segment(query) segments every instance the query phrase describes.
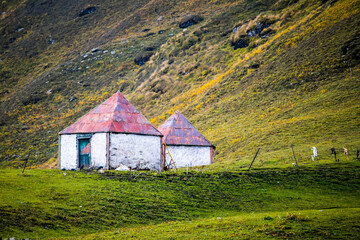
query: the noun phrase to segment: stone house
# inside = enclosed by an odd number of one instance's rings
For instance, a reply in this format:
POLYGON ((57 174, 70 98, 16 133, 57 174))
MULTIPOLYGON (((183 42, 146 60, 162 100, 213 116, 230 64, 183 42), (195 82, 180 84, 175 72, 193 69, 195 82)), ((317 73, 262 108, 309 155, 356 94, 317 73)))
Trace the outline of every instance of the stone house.
POLYGON ((169 165, 172 156, 175 163, 176 167, 190 167, 204 165, 208 165, 213 163, 215 146, 210 143, 182 114, 178 111, 171 116, 169 118, 165 123, 158 127, 158 129, 164 136, 162 139, 164 146, 163 148, 164 154, 165 165, 169 165), (166 143, 167 149, 165 146, 166 143))
POLYGON ((120 92, 117 92, 103 103, 79 119, 73 124, 59 133, 59 165, 61 169, 95 168, 114 169, 122 165, 135 169, 160 170, 162 165, 162 135, 156 128, 151 125, 149 121, 132 106, 120 92))

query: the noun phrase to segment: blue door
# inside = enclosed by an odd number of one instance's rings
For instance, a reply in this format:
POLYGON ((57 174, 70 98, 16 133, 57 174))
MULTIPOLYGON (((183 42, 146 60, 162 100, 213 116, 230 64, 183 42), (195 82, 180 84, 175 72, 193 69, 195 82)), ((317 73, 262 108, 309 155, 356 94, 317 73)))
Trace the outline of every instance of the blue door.
POLYGON ((79 139, 79 168, 89 167, 90 165, 90 139, 79 139))

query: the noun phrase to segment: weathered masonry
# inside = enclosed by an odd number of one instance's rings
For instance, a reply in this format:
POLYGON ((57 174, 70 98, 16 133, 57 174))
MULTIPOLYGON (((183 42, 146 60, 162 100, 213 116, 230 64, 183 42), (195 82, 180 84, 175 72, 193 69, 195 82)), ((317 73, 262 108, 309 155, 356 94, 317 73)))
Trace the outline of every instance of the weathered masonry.
POLYGON ((139 169, 160 170, 162 163, 161 159, 162 153, 162 134, 150 124, 150 122, 133 107, 119 91, 103 103, 85 115, 70 126, 59 133, 59 165, 61 169, 93 168, 102 167, 106 169, 114 169, 122 164, 130 168, 139 169))
POLYGON ((163 149, 165 157, 165 166, 172 162, 171 157, 174 160, 176 167, 188 167, 204 165, 208 165, 213 163, 214 154, 215 146, 210 143, 182 114, 178 111, 171 116, 170 116, 168 120, 158 128, 160 132, 164 135, 163 140, 164 147, 163 149))

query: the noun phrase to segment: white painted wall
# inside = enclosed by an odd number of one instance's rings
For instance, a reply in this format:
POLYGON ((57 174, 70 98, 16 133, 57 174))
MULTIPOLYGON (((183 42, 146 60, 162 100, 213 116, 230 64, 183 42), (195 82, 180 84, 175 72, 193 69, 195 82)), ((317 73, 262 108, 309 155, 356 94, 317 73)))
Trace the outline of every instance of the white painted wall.
MULTIPOLYGON (((172 157, 175 161, 176 167, 180 168, 181 167, 187 167, 187 166, 191 167, 196 166, 207 165, 211 164, 211 147, 203 146, 174 146, 168 145, 168 148, 172 157)), ((171 159, 169 155, 167 150, 165 150, 166 154, 166 164, 171 161, 171 159)))
POLYGON ((60 169, 72 169, 72 168, 76 169, 77 167, 77 143, 76 134, 70 134, 68 135, 60 135, 60 169))
POLYGON ((131 168, 140 169, 160 170, 161 164, 161 148, 160 137, 156 136, 141 135, 131 134, 120 134, 110 133, 110 168, 117 168, 121 164, 131 168))
POLYGON ((91 144, 90 164, 93 167, 98 167, 103 166, 103 168, 107 168, 106 153, 106 133, 94 133, 92 136, 90 142, 91 140, 90 146, 91 144))

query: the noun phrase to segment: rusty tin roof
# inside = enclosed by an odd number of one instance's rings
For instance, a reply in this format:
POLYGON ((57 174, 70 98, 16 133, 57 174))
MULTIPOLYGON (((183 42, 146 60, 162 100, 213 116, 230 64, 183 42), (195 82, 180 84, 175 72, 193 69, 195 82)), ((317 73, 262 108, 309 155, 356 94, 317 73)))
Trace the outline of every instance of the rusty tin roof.
POLYGON ((62 131, 58 134, 86 133, 105 132, 126 133, 130 133, 148 135, 162 136, 162 134, 141 114, 133 107, 119 91, 104 102, 79 119, 73 124, 62 131))
POLYGON ((186 119, 178 110, 177 112, 172 115, 168 119, 165 123, 158 127, 158 129, 164 136, 162 141, 168 145, 180 145, 203 146, 210 146, 214 147, 187 119, 186 119))

